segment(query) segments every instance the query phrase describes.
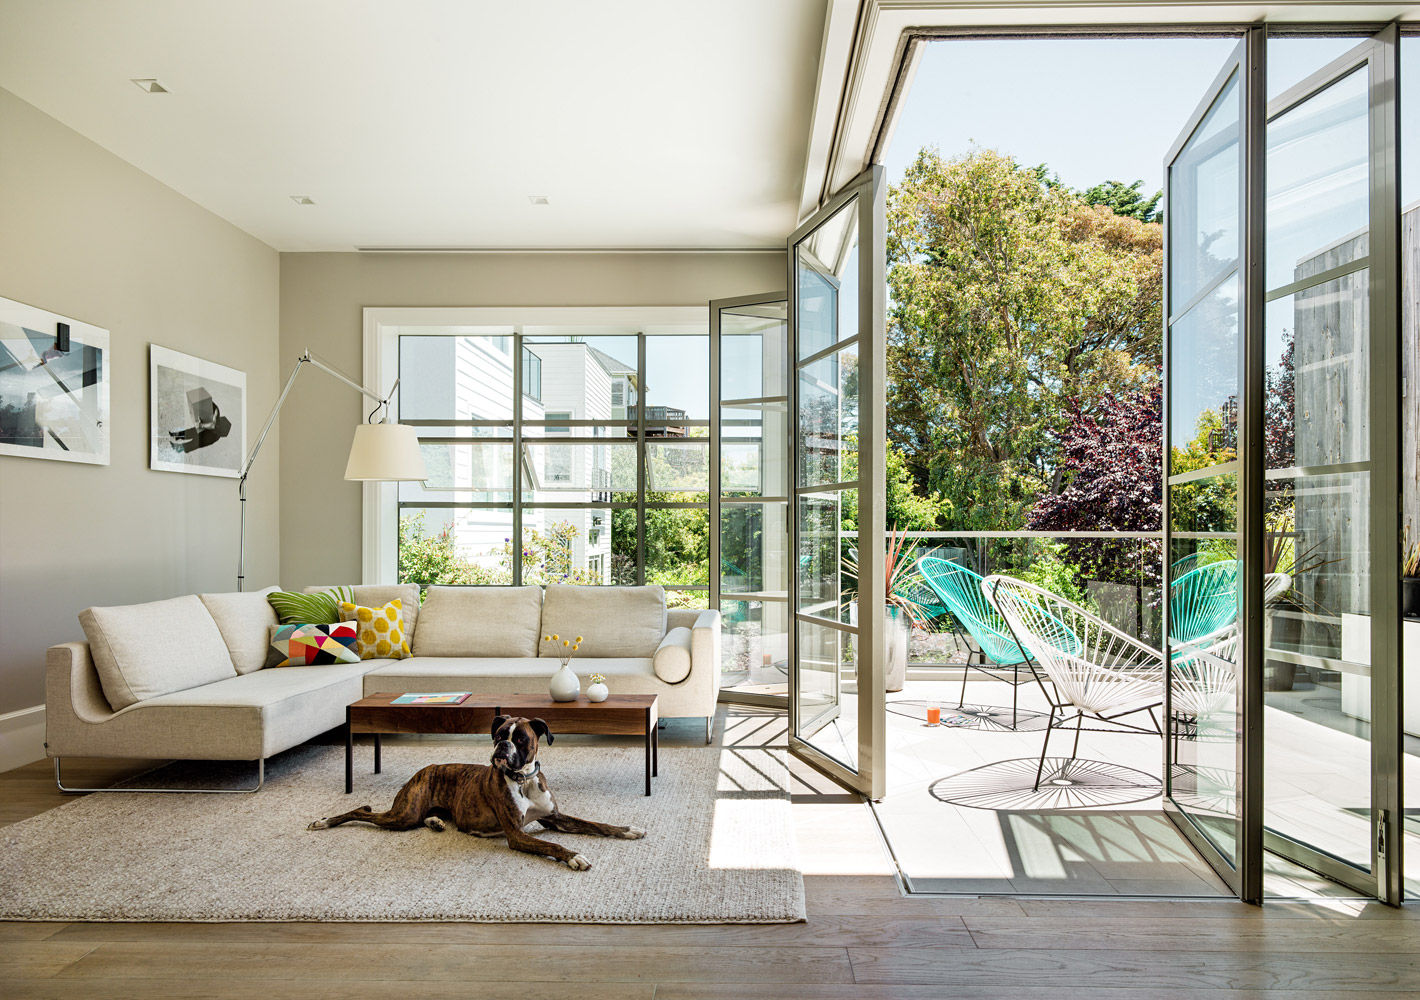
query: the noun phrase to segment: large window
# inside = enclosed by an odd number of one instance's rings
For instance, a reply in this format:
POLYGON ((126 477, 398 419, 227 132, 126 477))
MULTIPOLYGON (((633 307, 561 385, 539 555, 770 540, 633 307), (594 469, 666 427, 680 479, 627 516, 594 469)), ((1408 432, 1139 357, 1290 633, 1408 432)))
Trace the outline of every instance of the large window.
POLYGON ((516 310, 382 310, 368 327, 382 375, 400 377, 399 420, 417 427, 430 473, 425 484, 404 483, 371 493, 374 529, 389 557, 379 577, 430 585, 663 584, 673 606, 705 606, 709 596, 709 383, 707 332, 703 308, 642 310, 525 310, 528 321, 497 325, 480 321, 515 314, 516 310))

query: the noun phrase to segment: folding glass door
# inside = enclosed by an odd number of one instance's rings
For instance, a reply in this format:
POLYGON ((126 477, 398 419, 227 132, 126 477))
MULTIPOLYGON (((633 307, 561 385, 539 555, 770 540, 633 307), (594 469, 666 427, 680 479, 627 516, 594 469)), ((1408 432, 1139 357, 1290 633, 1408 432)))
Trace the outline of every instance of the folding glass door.
POLYGON ((790 438, 792 455, 789 668, 790 751, 845 786, 877 799, 884 791, 884 502, 878 485, 884 481, 884 255, 882 167, 872 167, 832 198, 790 237, 788 244, 790 438))
POLYGON ((711 565, 712 606, 722 610, 722 689, 732 700, 781 707, 787 704, 789 661, 789 488, 788 331, 787 302, 782 292, 711 301, 712 435, 713 439, 711 565))
POLYGON ((1398 903, 1400 897, 1399 518, 1400 497, 1396 33, 1392 27, 1265 103, 1265 31, 1251 28, 1185 130, 1167 161, 1165 496, 1167 663, 1166 809, 1240 896, 1261 899, 1263 848, 1370 895, 1398 903))
POLYGON ((1265 36, 1255 29, 1238 46, 1199 105, 1166 161, 1165 548, 1165 593, 1198 594, 1164 602, 1168 670, 1165 754, 1165 808, 1235 892, 1247 898, 1260 898, 1260 868, 1248 859, 1260 856, 1254 800, 1245 795, 1246 780, 1257 776, 1247 754, 1254 750, 1244 724, 1256 694, 1245 672, 1248 612, 1246 508, 1241 462, 1249 458, 1249 441, 1238 425, 1243 416, 1247 318, 1253 295, 1246 279, 1257 247, 1248 238, 1257 185, 1247 147, 1248 125, 1263 92, 1258 63, 1265 36))
POLYGON ((1397 307, 1396 34, 1393 28, 1357 47, 1268 103, 1266 131, 1266 237, 1264 279, 1262 436, 1264 605, 1264 843, 1267 849, 1367 894, 1399 900, 1399 864, 1390 872, 1390 845, 1399 846, 1399 496, 1399 341, 1397 307))

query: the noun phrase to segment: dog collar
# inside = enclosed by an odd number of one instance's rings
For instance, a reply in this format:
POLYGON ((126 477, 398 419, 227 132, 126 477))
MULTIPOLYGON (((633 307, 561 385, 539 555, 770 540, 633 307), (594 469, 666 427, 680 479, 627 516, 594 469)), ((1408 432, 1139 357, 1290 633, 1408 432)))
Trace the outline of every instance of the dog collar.
POLYGON ((504 770, 501 772, 507 777, 523 783, 533 779, 540 773, 540 761, 534 761, 531 770, 525 773, 521 773, 504 770))

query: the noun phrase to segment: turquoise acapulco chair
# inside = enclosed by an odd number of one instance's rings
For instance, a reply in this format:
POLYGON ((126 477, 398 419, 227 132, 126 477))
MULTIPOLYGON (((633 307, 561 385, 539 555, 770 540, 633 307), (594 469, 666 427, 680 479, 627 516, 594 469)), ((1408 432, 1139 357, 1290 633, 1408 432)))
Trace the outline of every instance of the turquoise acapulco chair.
POLYGON ((1030 666, 1031 660, 1013 636, 1005 620, 987 601, 982 590, 982 577, 964 566, 935 557, 922 557, 916 565, 922 578, 966 632, 970 649, 963 677, 959 707, 965 703, 966 682, 969 669, 975 669, 996 680, 1004 679, 994 671, 1010 670, 1012 674, 1012 729, 1017 723, 1018 689, 1020 685, 1038 677, 1030 666), (1019 671, 1023 665, 1030 671, 1029 677, 1022 679, 1019 671))

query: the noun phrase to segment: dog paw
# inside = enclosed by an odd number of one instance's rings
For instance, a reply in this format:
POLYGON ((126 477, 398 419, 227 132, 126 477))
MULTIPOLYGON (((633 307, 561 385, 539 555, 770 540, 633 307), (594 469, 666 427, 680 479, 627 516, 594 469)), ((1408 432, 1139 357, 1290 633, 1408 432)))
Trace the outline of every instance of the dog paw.
POLYGON ((309 830, 319 830, 329 828, 329 824, 326 818, 318 819, 310 823, 307 828, 309 830))
POLYGON ((447 825, 443 819, 435 816, 429 816, 424 819, 424 825, 431 830, 438 832, 442 832, 447 829, 447 825))
POLYGON ((625 830, 617 835, 620 839, 634 840, 644 838, 647 832, 643 829, 634 826, 625 828, 625 830))
POLYGON ((584 871, 591 869, 591 862, 584 856, 580 854, 576 854, 566 861, 567 866, 573 870, 578 871, 584 871))

